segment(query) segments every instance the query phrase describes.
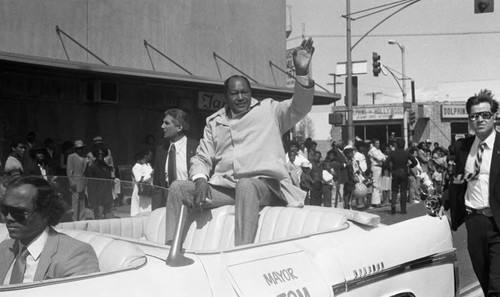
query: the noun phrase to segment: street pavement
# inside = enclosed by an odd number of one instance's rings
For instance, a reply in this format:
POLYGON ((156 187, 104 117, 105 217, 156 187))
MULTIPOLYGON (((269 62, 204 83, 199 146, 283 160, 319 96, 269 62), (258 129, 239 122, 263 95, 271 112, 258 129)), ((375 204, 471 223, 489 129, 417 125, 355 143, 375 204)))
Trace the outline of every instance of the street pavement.
MULTIPOLYGON (((457 255, 459 271, 460 285, 460 297, 479 297, 484 296, 480 288, 476 277, 473 271, 468 253, 466 240, 467 236, 465 225, 462 225, 457 231, 452 233, 453 239, 453 244, 457 251, 457 255)), ((399 205, 397 207, 397 214, 391 215, 390 206, 385 206, 380 208, 368 209, 367 211, 371 213, 378 214, 381 218, 381 223, 388 225, 394 224, 400 222, 420 216, 425 215, 427 212, 423 203, 413 203, 407 206, 407 214, 401 215, 399 205)))

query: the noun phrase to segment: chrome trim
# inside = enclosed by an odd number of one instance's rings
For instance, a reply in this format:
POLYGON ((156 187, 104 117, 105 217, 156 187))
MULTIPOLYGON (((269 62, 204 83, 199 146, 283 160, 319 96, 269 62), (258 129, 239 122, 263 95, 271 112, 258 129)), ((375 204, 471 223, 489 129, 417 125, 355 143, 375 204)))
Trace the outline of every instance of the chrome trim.
POLYGON ((344 293, 355 289, 364 286, 374 283, 378 281, 414 270, 423 268, 451 263, 455 264, 457 260, 456 249, 453 249, 448 251, 434 254, 400 264, 386 269, 382 269, 381 271, 366 275, 356 278, 332 285, 332 289, 335 296, 338 294, 344 293))

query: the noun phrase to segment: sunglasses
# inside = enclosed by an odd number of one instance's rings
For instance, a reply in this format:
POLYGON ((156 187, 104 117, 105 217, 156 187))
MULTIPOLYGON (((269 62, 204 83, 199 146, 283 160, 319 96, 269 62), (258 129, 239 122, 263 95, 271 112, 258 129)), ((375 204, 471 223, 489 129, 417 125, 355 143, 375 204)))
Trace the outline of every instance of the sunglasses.
POLYGON ((23 223, 27 220, 30 215, 34 213, 34 211, 29 212, 19 208, 2 205, 0 205, 0 212, 5 218, 9 214, 15 221, 19 223, 23 223))
POLYGON ((481 118, 487 120, 488 120, 492 118, 494 114, 494 113, 487 111, 483 111, 485 112, 480 112, 469 114, 468 117, 470 120, 475 121, 479 119, 479 116, 483 117, 481 118))

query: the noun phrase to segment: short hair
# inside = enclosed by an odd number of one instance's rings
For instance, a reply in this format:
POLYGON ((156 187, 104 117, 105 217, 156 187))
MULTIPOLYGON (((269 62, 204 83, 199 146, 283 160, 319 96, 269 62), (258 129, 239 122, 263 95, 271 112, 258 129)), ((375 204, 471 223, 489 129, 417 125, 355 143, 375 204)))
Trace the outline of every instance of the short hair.
POLYGON ((372 141, 372 143, 375 143, 377 141, 381 142, 380 141, 378 138, 373 138, 372 141))
POLYGON ((491 107, 490 111, 494 113, 496 113, 498 110, 499 105, 497 101, 493 98, 494 96, 491 90, 483 89, 476 94, 468 99, 466 103, 466 110, 469 115, 471 110, 472 106, 477 105, 481 103, 489 103, 491 107))
POLYGON ((146 156, 151 153, 151 154, 153 153, 152 149, 148 148, 144 148, 146 149, 142 149, 135 154, 135 160, 136 162, 140 160, 146 156))
POLYGON ((19 144, 23 144, 26 145, 26 142, 24 140, 18 139, 13 139, 15 140, 11 140, 11 147, 14 148, 18 146, 19 144))
POLYGON ((182 126, 182 131, 183 133, 187 133, 190 129, 188 113, 183 110, 175 108, 173 109, 169 109, 164 112, 165 117, 166 116, 171 116, 173 120, 174 124, 182 126))
POLYGON ((54 226, 58 224, 66 211, 66 205, 62 196, 58 193, 56 193, 52 185, 42 177, 36 176, 22 176, 24 177, 15 178, 7 182, 6 187, 6 191, 17 188, 23 185, 31 185, 36 189, 36 193, 33 199, 34 211, 38 211, 42 216, 46 218, 49 226, 54 226))
POLYGON ((101 145, 93 145, 91 152, 96 159, 99 151, 103 151, 105 158, 108 154, 108 150, 105 146, 101 145))
POLYGON ((289 149, 293 146, 297 146, 295 147, 299 148, 299 143, 297 141, 293 140, 294 141, 290 141, 289 145, 289 149))
POLYGON ((397 137, 395 140, 396 144, 399 148, 404 148, 405 144, 405 140, 402 138, 401 137, 397 137))
POLYGON ((233 79, 241 79, 245 81, 250 90, 252 90, 251 85, 247 77, 239 75, 232 75, 224 81, 224 87, 225 93, 226 95, 229 88, 229 82, 233 79))
POLYGON ((344 149, 344 154, 346 155, 352 153, 354 154, 355 149, 350 147, 344 149))

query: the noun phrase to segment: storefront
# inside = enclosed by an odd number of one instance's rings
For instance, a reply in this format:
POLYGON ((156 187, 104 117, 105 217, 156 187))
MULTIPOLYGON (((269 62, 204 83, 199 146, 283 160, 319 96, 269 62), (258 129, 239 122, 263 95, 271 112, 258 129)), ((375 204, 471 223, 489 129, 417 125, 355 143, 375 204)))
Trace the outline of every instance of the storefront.
POLYGON ((459 139, 466 137, 469 133, 469 129, 466 109, 464 104, 456 105, 458 104, 442 104, 441 107, 441 122, 445 123, 449 123, 450 127, 450 131, 451 143, 459 139))
MULTIPOLYGON (((399 137, 403 137, 403 107, 400 105, 381 105, 377 106, 356 106, 353 110, 353 119, 355 136, 359 139, 370 140, 375 138, 379 139, 381 143, 387 143, 390 138, 399 137)), ((341 126, 342 139, 347 140, 347 125, 341 126)))
MULTIPOLYGON (((431 101, 433 102, 412 103, 411 109, 415 112, 416 122, 409 129, 409 141, 418 142, 426 141, 437 142, 441 145, 448 146, 458 139, 463 138, 470 134, 466 109, 465 102, 445 102, 431 101)), ((403 137, 403 108, 401 104, 389 104, 383 105, 357 106, 353 107, 353 120, 355 135, 358 139, 369 140, 377 138, 383 143, 394 137, 403 137)), ((343 138, 344 142, 347 141, 347 119, 343 125, 332 128, 332 140, 343 138)), ((343 105, 339 107, 334 107, 334 112, 342 112, 347 117, 346 109, 343 105)))

